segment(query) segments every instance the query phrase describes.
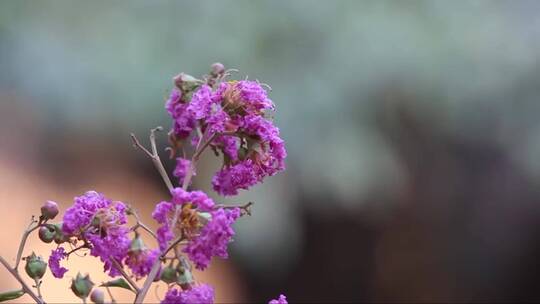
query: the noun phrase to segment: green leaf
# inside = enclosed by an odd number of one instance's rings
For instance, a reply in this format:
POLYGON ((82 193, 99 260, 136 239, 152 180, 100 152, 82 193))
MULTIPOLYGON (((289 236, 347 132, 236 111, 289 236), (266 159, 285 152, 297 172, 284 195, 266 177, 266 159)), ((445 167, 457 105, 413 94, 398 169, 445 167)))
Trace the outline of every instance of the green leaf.
POLYGON ((106 282, 100 285, 102 287, 118 287, 123 288, 128 290, 133 291, 133 290, 129 284, 122 278, 118 278, 118 279, 106 282))
POLYGON ((13 291, 8 291, 0 293, 0 302, 2 302, 16 299, 24 295, 26 293, 22 290, 15 290, 13 291))

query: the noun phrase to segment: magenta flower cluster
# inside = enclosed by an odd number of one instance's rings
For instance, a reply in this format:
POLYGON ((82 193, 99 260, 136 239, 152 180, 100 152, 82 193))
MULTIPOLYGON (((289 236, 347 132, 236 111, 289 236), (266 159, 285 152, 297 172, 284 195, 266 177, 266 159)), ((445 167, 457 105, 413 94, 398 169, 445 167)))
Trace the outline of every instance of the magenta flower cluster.
MULTIPOLYGON (((202 139, 194 130, 198 127, 203 139, 208 139, 212 148, 223 155, 223 166, 214 176, 212 182, 214 190, 220 194, 228 196, 237 194, 240 189, 247 189, 260 182, 267 176, 273 175, 285 169, 286 150, 278 129, 270 120, 265 117, 265 111, 274 111, 274 104, 268 97, 263 85, 255 81, 244 80, 222 82, 214 89, 206 84, 200 85, 194 92, 182 91, 182 86, 173 89, 165 106, 173 119, 173 131, 177 140, 185 139, 192 134, 191 144, 198 145, 202 139)), ((182 180, 187 164, 185 159, 179 158, 177 164, 177 176, 182 180)))

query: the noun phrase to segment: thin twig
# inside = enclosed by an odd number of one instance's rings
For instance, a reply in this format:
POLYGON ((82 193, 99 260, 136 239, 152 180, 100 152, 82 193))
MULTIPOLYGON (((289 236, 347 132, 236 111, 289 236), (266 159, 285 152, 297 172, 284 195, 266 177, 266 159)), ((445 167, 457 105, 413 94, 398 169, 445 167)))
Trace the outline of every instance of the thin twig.
POLYGON ((45 304, 45 302, 37 296, 34 292, 24 281, 20 276, 18 272, 14 267, 13 269, 1 255, 0 257, 0 262, 10 273, 21 285, 23 290, 34 299, 35 302, 39 304, 45 304))
POLYGON ((157 151, 155 137, 155 132, 163 130, 161 127, 157 127, 150 130, 150 140, 152 152, 148 151, 139 141, 136 136, 132 133, 130 134, 135 147, 141 149, 152 161, 157 170, 160 174, 167 187, 170 193, 174 188, 170 179, 162 163, 157 151))
POLYGON ((126 273, 122 266, 117 260, 110 256, 109 258, 115 267, 128 282, 134 289, 136 294, 137 293, 139 292, 139 288, 129 275, 126 273))
POLYGON ((133 210, 133 212, 132 213, 136 220, 136 225, 131 229, 133 230, 137 229, 139 227, 148 232, 153 238, 157 240, 157 237, 155 233, 147 226, 141 221, 139 216, 137 212, 133 210))
POLYGON ((27 239, 31 232, 35 230, 40 227, 41 222, 35 220, 33 216, 28 227, 24 232, 21 239, 18 250, 15 264, 14 269, 18 269, 22 256, 22 255, 27 239), (37 225, 33 227, 31 226, 36 223, 37 223, 37 225))
POLYGON ((42 301, 43 299, 41 292, 41 288, 40 290, 41 283, 40 279, 36 279, 38 278, 34 279, 35 283, 35 287, 36 287, 38 294, 38 296, 42 301))
POLYGON ((115 304, 116 302, 116 301, 113 296, 112 292, 111 292, 109 287, 107 286, 105 286, 106 289, 111 299, 111 303, 115 304))

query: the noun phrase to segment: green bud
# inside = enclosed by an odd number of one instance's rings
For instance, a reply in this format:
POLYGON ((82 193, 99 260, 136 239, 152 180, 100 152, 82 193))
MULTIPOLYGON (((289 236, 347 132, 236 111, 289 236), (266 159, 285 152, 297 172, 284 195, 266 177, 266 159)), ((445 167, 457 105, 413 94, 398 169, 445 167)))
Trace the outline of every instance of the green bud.
POLYGON ((40 240, 41 240, 46 243, 50 243, 55 239, 56 235, 54 227, 52 227, 52 229, 47 226, 41 226, 38 233, 40 240))
POLYGON ((177 87, 185 94, 194 91, 202 82, 203 81, 197 79, 190 75, 183 73, 180 74, 174 77, 174 82, 177 87))
POLYGON ((54 242, 57 244, 61 244, 69 240, 69 237, 65 235, 62 231, 62 222, 51 225, 55 231, 55 235, 54 242))
POLYGON ((43 219, 47 220, 49 219, 53 219, 58 215, 59 211, 57 203, 52 201, 46 201, 42 207, 41 208, 41 214, 43 218, 43 219))
POLYGON ((93 303, 99 304, 103 304, 105 301, 105 296, 103 291, 99 289, 94 289, 90 295, 90 298, 93 303))
POLYGON ((212 218, 212 215, 208 212, 198 212, 199 219, 202 225, 204 225, 209 222, 212 218))
POLYGON ((138 252, 142 251, 146 249, 146 247, 143 241, 137 233, 135 237, 133 240, 132 240, 129 251, 132 252, 138 252))
POLYGON ((91 291, 94 285, 94 284, 90 279, 88 274, 87 273, 84 277, 79 273, 78 273, 75 279, 72 280, 71 289, 76 296, 82 299, 83 299, 87 298, 91 291))
POLYGON ((161 280, 169 284, 177 281, 178 276, 177 275, 177 270, 174 268, 170 266, 168 266, 164 268, 161 273, 161 280))
POLYGON ((25 270, 29 277, 36 280, 41 279, 45 273, 47 268, 47 264, 40 256, 36 256, 36 255, 33 251, 31 255, 25 258, 26 261, 25 270))

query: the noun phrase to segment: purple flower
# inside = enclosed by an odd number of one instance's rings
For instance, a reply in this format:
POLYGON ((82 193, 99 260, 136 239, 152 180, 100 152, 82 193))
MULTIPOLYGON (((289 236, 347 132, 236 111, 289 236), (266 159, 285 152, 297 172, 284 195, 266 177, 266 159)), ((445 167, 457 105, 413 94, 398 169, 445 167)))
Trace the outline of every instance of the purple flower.
MULTIPOLYGON (((215 205, 214 201, 201 191, 186 191, 181 188, 175 188, 172 192, 172 198, 171 202, 163 201, 157 204, 151 216, 159 223, 162 224, 157 231, 158 240, 161 251, 168 247, 168 242, 174 238, 174 231, 178 225, 182 225, 185 220, 190 217, 190 210, 195 213, 194 209, 203 212, 207 212, 212 211, 215 205), (184 205, 189 203, 192 208, 184 209, 180 212, 174 227, 170 227, 173 225, 172 220, 174 217, 175 207, 184 205)), ((185 229, 189 228, 193 229, 197 228, 198 223, 194 222, 194 227, 181 227, 185 229)))
POLYGON ((173 128, 176 135, 181 138, 187 138, 195 126, 195 119, 192 112, 188 111, 188 104, 182 102, 181 96, 182 97, 181 93, 178 89, 174 88, 171 92, 170 96, 166 103, 166 108, 169 113, 173 119, 173 128))
POLYGON ((49 268, 50 268, 52 273, 55 278, 63 278, 64 274, 69 270, 66 268, 61 266, 60 263, 61 260, 67 257, 67 255, 65 252, 63 247, 59 247, 55 250, 52 250, 51 254, 48 261, 49 268))
POLYGON ((239 138, 235 136, 224 135, 217 137, 212 143, 220 147, 225 155, 232 161, 237 161, 238 159, 239 142, 239 138))
POLYGON ((160 252, 159 250, 152 250, 144 248, 139 250, 130 251, 125 261, 126 266, 130 268, 136 279, 138 280, 150 273, 152 267, 156 260, 159 256, 160 252))
POLYGON ((179 157, 178 159, 177 157, 177 161, 175 169, 173 173, 173 175, 179 179, 179 183, 182 184, 185 177, 186 177, 188 170, 192 169, 192 176, 196 175, 194 168, 191 168, 191 161, 184 158, 179 157))
POLYGON ((198 210, 203 211, 211 211, 215 204, 213 200, 207 196, 204 192, 200 191, 186 191, 178 187, 172 190, 172 203, 176 205, 182 205, 188 203, 193 204, 198 210))
POLYGON ((232 227, 236 219, 240 217, 240 210, 237 208, 230 210, 218 209, 212 212, 211 211, 212 218, 204 227, 200 232, 199 236, 189 242, 187 246, 183 250, 194 263, 198 269, 203 270, 209 265, 212 257, 215 256, 226 259, 228 256, 227 249, 228 243, 232 241, 232 237, 235 233, 232 227))
POLYGON ((168 242, 174 238, 174 234, 171 230, 168 224, 165 223, 165 224, 158 228, 157 232, 157 236, 160 250, 163 251, 168 247, 168 242))
POLYGON ((119 201, 113 202, 105 197, 101 194, 94 191, 89 191, 82 196, 76 197, 73 206, 67 209, 64 216, 62 229, 65 234, 69 236, 74 236, 80 239, 87 240, 90 244, 90 254, 100 258, 104 264, 104 270, 109 272, 110 277, 120 274, 117 269, 113 267, 112 258, 119 262, 125 258, 129 247, 130 241, 128 235, 130 231, 127 225, 126 205, 119 201))
POLYGON ((286 296, 282 294, 281 294, 278 299, 274 299, 268 302, 270 303, 267 304, 288 304, 287 299, 286 301, 286 296))
POLYGON ((201 285, 194 286, 190 289, 186 290, 181 290, 176 288, 172 288, 168 290, 164 298, 161 302, 161 304, 210 304, 214 303, 214 288, 207 284, 199 284, 201 285))
POLYGON ((257 172, 258 170, 253 161, 247 160, 231 166, 225 166, 215 174, 212 180, 213 189, 220 194, 226 196, 237 195, 239 189, 247 189, 260 181, 257 172))
POLYGON ((245 101, 248 109, 256 111, 267 109, 274 109, 273 102, 267 97, 267 93, 265 89, 259 83, 255 81, 244 80, 242 81, 238 81, 235 86, 235 90, 239 91, 241 99, 245 101))
POLYGON ((200 87, 193 95, 191 100, 187 108, 195 119, 202 119, 207 117, 211 114, 212 108, 212 90, 209 86, 205 84, 200 87))

